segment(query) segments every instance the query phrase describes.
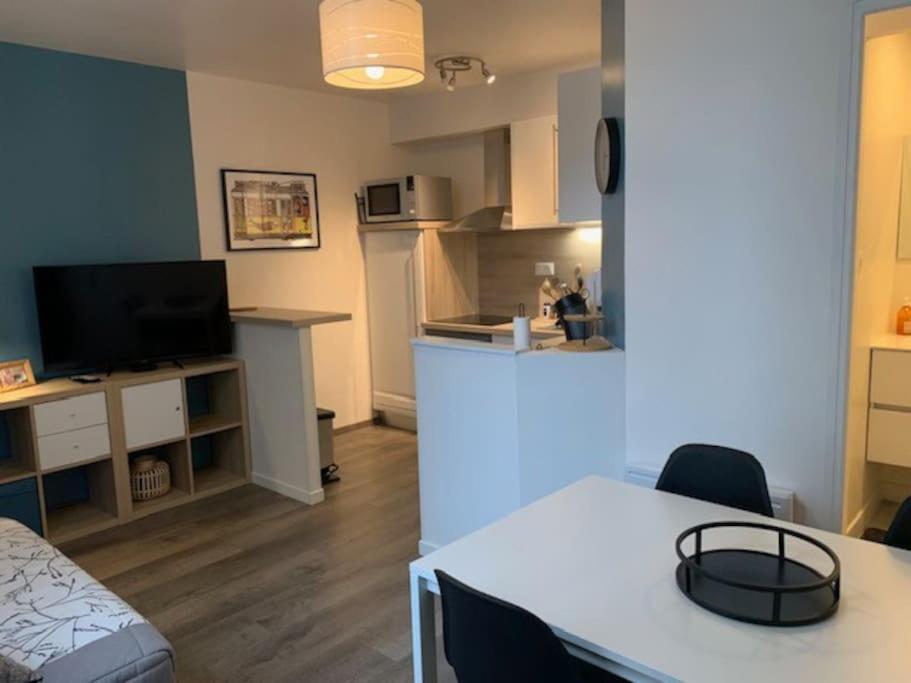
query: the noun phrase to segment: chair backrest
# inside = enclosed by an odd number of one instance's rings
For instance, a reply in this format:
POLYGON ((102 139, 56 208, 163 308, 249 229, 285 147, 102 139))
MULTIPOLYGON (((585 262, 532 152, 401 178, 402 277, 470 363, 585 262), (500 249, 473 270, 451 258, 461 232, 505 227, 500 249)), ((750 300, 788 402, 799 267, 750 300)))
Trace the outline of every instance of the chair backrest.
POLYGON ((749 453, 725 447, 699 444, 689 444, 676 449, 670 456, 657 482, 656 489, 745 510, 772 517, 773 511, 763 468, 757 459, 749 453))
POLYGON ((519 607, 484 594, 456 580, 438 569, 436 573, 441 591, 442 603, 444 646, 447 660, 456 672, 459 683, 510 683, 516 681, 527 683, 580 683, 579 675, 572 659, 562 644, 545 623, 533 614, 519 607))
POLYGON ((885 535, 884 539, 884 543, 890 546, 907 550, 911 550, 911 496, 903 502, 885 535))

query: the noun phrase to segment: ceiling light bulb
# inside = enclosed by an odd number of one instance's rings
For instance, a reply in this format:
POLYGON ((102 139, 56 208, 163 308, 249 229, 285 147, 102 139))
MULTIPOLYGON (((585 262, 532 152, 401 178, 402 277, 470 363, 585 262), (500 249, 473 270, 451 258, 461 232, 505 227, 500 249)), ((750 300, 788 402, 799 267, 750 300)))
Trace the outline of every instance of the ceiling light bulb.
POLYGON ((456 89, 456 75, 457 74, 453 73, 448 82, 446 86, 447 91, 452 92, 456 89))
POLYGON ((384 77, 385 73, 385 68, 382 66, 369 66, 365 68, 365 72, 368 78, 375 80, 380 80, 384 77))
POLYGON ((482 73, 488 85, 492 85, 496 79, 496 75, 490 72, 486 66, 482 66, 482 73))

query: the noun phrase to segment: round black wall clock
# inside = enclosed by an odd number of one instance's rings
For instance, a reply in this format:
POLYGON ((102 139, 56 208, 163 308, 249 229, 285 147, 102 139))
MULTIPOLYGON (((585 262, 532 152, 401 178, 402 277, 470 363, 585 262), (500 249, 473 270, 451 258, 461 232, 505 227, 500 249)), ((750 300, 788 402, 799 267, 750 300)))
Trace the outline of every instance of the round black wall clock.
POLYGON ((598 189, 602 194, 614 194, 617 190, 620 174, 621 152, 621 139, 618 119, 614 117, 600 119, 597 125, 595 140, 595 176, 598 189))

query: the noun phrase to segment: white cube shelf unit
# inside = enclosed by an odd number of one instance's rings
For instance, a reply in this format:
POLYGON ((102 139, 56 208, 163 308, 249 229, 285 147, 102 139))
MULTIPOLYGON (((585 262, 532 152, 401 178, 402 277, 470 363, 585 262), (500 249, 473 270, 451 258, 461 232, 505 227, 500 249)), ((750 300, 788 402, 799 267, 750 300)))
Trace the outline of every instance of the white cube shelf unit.
POLYGON ((187 363, 183 368, 166 368, 143 373, 117 372, 99 383, 83 385, 64 379, 52 380, 30 388, 0 395, 0 417, 4 422, 9 451, 0 461, 0 486, 27 479, 35 479, 43 534, 53 542, 64 542, 250 482, 250 452, 243 362, 228 358, 187 363), (169 494, 147 501, 133 501, 130 493, 129 472, 131 459, 150 453, 170 464, 171 486, 169 494))

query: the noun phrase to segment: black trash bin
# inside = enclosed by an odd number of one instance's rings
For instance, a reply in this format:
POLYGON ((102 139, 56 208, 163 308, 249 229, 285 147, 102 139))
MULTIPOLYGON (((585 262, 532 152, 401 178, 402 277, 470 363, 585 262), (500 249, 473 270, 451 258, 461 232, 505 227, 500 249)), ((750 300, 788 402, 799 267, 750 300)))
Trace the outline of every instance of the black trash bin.
POLYGON ((334 432, 333 422, 336 415, 334 411, 317 407, 318 430, 320 457, 321 478, 323 484, 339 481, 338 467, 334 460, 334 432))

